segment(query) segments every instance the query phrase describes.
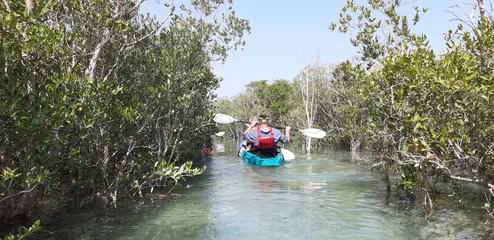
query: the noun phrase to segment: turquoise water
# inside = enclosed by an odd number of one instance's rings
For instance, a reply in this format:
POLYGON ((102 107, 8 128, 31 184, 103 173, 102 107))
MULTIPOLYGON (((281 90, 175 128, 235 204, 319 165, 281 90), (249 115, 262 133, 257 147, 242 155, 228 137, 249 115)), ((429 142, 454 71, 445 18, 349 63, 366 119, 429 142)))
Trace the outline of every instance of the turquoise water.
POLYGON ((468 214, 460 211, 443 211, 435 214, 431 221, 424 221, 424 215, 412 204, 396 197, 386 198, 385 188, 380 175, 352 163, 350 152, 332 152, 310 155, 298 154, 297 159, 277 168, 252 167, 245 164, 236 156, 236 143, 226 143, 224 152, 202 161, 208 168, 205 174, 188 181, 191 187, 174 191, 181 195, 172 201, 147 201, 129 209, 118 210, 109 215, 94 217, 80 217, 81 220, 58 228, 58 233, 51 238, 92 239, 343 239, 472 239, 481 224, 468 214))

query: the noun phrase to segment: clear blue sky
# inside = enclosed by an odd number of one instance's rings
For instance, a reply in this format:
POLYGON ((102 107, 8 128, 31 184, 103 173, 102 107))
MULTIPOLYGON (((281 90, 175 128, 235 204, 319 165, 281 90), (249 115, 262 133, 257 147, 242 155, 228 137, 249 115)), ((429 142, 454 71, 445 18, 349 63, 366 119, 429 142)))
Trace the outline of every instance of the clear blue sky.
MULTIPOLYGON (((245 85, 252 81, 263 79, 271 80, 282 79, 292 80, 303 66, 315 61, 318 53, 320 61, 332 63, 337 63, 349 59, 356 53, 356 49, 351 46, 348 35, 330 31, 328 27, 330 23, 338 21, 340 12, 347 0, 234 0, 233 7, 239 17, 248 19, 252 28, 252 33, 245 38, 247 43, 243 51, 231 51, 225 65, 217 64, 214 70, 215 74, 224 78, 220 88, 216 91, 219 97, 231 97, 243 91, 245 85)), ((417 0, 416 4, 430 9, 423 17, 421 21, 414 29, 416 33, 423 33, 427 35, 431 45, 437 53, 444 48, 443 33, 456 26, 457 22, 450 22, 452 15, 445 11, 450 7, 456 4, 463 6, 470 12, 472 7, 462 5, 464 0, 417 0)), ((165 10, 152 0, 141 11, 151 10, 152 14, 162 16, 166 14, 165 10)), ((357 4, 365 1, 355 0, 357 4)))

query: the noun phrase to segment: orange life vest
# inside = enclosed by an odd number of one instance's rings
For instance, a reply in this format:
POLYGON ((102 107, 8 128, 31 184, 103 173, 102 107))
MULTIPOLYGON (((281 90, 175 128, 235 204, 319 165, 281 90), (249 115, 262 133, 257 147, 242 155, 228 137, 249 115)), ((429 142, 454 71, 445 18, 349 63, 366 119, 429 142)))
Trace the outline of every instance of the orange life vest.
POLYGON ((276 146, 274 140, 274 136, 272 128, 270 128, 270 136, 268 137, 261 137, 260 129, 258 126, 257 130, 258 138, 258 144, 257 149, 276 149, 276 146))

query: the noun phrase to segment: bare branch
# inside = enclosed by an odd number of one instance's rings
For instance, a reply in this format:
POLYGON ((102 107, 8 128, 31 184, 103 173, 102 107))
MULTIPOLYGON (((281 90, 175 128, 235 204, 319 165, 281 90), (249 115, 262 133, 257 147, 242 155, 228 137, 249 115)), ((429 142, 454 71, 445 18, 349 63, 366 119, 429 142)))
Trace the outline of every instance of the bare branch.
POLYGON ((33 192, 32 191, 39 185, 37 184, 35 185, 31 188, 27 190, 21 191, 14 194, 8 196, 1 199, 0 198, 0 203, 6 200, 21 194, 33 192))
POLYGON ((477 5, 479 8, 480 12, 480 16, 482 19, 485 15, 486 11, 484 4, 484 1, 482 0, 477 0, 477 5))
POLYGON ((458 21, 463 23, 467 25, 473 29, 475 29, 475 23, 473 17, 474 12, 476 7, 474 5, 474 9, 473 9, 471 14, 466 13, 459 5, 455 5, 450 7, 451 8, 456 8, 460 10, 460 12, 470 21, 465 20, 464 18, 454 11, 448 10, 446 11, 455 17, 450 21, 458 21))
MULTIPOLYGON (((162 28, 162 27, 171 16, 173 14, 174 10, 174 1, 172 0, 170 0, 169 7, 169 11, 166 17, 159 23, 157 27, 147 34, 139 39, 135 41, 124 45, 125 47, 130 46, 132 46, 148 38, 158 31, 158 30, 162 28)), ((142 0, 139 1, 142 2, 142 0)))
POLYGON ((7 1, 8 0, 3 0, 3 2, 7 11, 8 11, 10 14, 11 10, 7 1))
POLYGON ((97 45, 94 51, 90 60, 89 68, 87 69, 86 74, 89 75, 91 82, 93 82, 95 78, 95 72, 97 64, 101 50, 106 44, 110 39, 110 31, 107 29, 106 29, 103 34, 103 38, 102 39, 97 45))
POLYGON ((129 12, 131 12, 139 9, 141 4, 145 1, 143 0, 137 0, 135 3, 133 8, 129 9, 128 13, 129 12))
MULTIPOLYGON (((474 6, 469 16, 470 19, 473 23, 473 17, 475 12, 477 8, 477 6, 474 2, 474 6)), ((473 1, 475 2, 476 0, 473 1)))
POLYGON ((33 0, 25 0, 26 8, 28 15, 31 16, 33 11, 34 5, 34 4, 33 0))

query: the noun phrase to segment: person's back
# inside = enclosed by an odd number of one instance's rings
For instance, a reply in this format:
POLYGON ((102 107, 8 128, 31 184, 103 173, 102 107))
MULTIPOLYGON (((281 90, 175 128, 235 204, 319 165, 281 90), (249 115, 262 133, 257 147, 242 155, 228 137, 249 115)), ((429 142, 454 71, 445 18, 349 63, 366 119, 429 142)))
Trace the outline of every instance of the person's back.
POLYGON ((285 130, 285 134, 282 134, 279 130, 275 128, 269 127, 268 123, 268 119, 266 115, 261 115, 257 121, 255 118, 251 118, 251 123, 247 129, 244 133, 244 137, 247 143, 247 150, 255 150, 259 151, 263 155, 274 155, 277 151, 277 143, 280 142, 285 143, 290 141, 290 128, 288 125, 285 130))

